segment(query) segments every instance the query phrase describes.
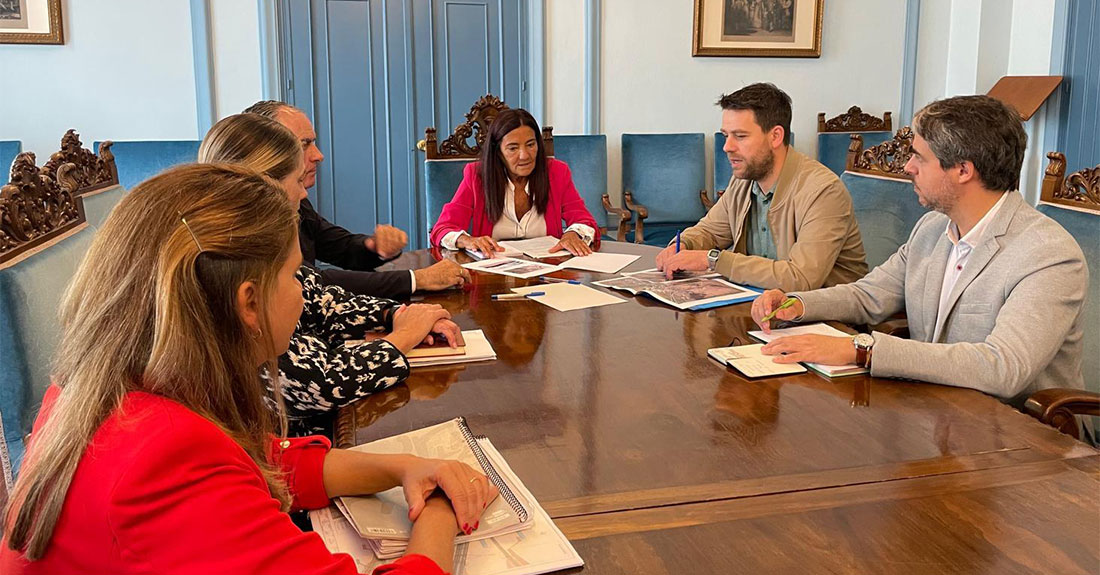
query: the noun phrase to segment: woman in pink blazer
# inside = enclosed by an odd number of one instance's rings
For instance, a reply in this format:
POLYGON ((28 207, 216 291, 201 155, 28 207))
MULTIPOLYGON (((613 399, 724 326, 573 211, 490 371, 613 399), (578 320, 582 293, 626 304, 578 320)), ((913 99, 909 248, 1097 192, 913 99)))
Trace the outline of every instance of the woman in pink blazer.
POLYGON ((492 122, 479 161, 466 166, 463 179, 453 199, 444 206, 440 217, 431 231, 430 238, 433 245, 450 249, 474 249, 488 255, 502 250, 496 240, 551 236, 561 238, 556 247, 581 256, 590 254, 598 233, 597 224, 577 192, 567 165, 546 156, 539 126, 531 115, 523 109, 509 109, 500 113, 492 122))

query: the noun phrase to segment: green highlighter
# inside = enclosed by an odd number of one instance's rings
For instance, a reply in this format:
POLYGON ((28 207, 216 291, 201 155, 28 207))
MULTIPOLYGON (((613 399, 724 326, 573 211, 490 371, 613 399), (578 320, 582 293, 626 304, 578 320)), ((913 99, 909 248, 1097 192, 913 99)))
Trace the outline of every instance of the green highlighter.
POLYGON ((795 298, 788 298, 784 301, 770 313, 762 318, 760 321, 762 322, 769 321, 775 318, 776 314, 781 310, 791 307, 798 300, 795 298))

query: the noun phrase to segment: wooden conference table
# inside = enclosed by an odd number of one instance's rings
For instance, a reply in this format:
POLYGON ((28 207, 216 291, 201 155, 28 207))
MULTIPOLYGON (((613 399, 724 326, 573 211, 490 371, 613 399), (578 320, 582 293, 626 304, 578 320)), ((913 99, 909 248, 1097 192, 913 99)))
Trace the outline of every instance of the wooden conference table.
MULTIPOLYGON (((960 388, 857 376, 832 380, 810 373, 752 381, 708 359, 706 349, 750 340, 746 332, 754 328, 747 303, 699 312, 681 312, 651 299, 618 292, 627 303, 562 313, 533 301, 491 301, 490 295, 539 281, 476 273, 470 285, 413 299, 443 305, 463 329, 482 329, 497 352, 497 361, 414 370, 406 384, 369 397, 340 410, 336 443, 346 447, 465 415, 474 433, 487 435, 586 560, 585 573, 1100 573, 1100 453, 979 392, 960 388)), ((657 248, 606 241, 601 251, 642 255, 625 272, 651 268, 657 248)), ((430 265, 439 253, 410 252, 389 265, 399 269, 430 265)), ((613 276, 564 270, 553 275, 590 281, 613 276)))

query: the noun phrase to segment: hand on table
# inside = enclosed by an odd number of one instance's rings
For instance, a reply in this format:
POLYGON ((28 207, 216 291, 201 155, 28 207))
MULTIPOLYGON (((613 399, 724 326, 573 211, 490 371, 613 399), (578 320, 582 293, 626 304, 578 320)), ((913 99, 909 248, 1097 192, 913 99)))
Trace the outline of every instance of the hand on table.
POLYGON ((416 279, 416 290, 433 291, 442 290, 454 286, 461 287, 471 279, 470 273, 455 262, 451 260, 444 259, 426 268, 418 269, 413 272, 416 279))
POLYGON ((804 307, 802 301, 797 299, 790 307, 779 310, 772 319, 766 321, 762 320, 779 307, 787 298, 786 294, 780 290, 772 289, 766 291, 754 300, 751 309, 751 316, 754 322, 766 333, 770 333, 772 322, 789 321, 802 316, 804 312, 804 307))
POLYGON ((677 254, 674 247, 662 251, 659 257, 669 249, 673 250, 672 254, 666 257, 663 261, 659 260, 658 269, 664 272, 667 279, 672 280, 675 272, 680 271, 708 271, 707 251, 701 250, 682 250, 677 254))
POLYGON ((423 343, 427 345, 433 345, 437 338, 441 338, 449 343, 449 347, 456 348, 461 328, 451 320, 447 319, 440 319, 432 327, 430 332, 424 338, 423 343))
POLYGON ((548 250, 551 253, 564 250, 576 256, 586 256, 594 252, 591 247, 585 242, 581 238, 576 232, 569 231, 563 234, 558 243, 548 250))
POLYGON ((456 246, 461 249, 470 249, 479 251, 487 257, 495 257, 496 252, 505 250, 494 240, 488 236, 473 237, 463 233, 456 241, 456 246))
POLYGON ((856 351, 851 338, 819 335, 795 335, 776 339, 762 347, 761 351, 766 355, 775 355, 773 362, 783 364, 802 362, 819 363, 829 365, 843 365, 857 363, 856 351))
POLYGON ((401 481, 406 501, 409 507, 409 520, 416 521, 425 507, 429 497, 438 486, 446 495, 454 511, 456 524, 464 533, 469 534, 479 526, 479 519, 486 506, 499 494, 496 486, 492 484, 484 474, 459 461, 433 459, 415 458, 402 475, 401 481))
MULTIPOLYGON (((406 353, 424 341, 441 320, 449 320, 452 315, 440 305, 430 304, 410 304, 412 305, 398 307, 393 313, 393 331, 384 338, 404 353, 406 353)), ((446 327, 446 331, 452 331, 451 327, 446 327)), ((457 330, 457 326, 454 326, 453 330, 457 330)))
POLYGON ((373 236, 367 238, 364 243, 367 249, 374 252, 384 259, 389 259, 398 255, 407 244, 407 234, 398 228, 388 225, 380 224, 376 226, 373 236))

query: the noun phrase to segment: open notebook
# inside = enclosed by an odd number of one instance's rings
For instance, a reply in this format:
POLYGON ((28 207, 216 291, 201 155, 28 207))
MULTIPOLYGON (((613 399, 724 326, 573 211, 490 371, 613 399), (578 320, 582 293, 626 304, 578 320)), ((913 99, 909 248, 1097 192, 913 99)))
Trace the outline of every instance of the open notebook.
MULTIPOLYGON (((499 474, 461 417, 436 425, 354 447, 355 451, 383 454, 412 454, 420 457, 458 460, 483 471, 500 491, 500 495, 489 504, 481 518, 481 527, 470 535, 456 537, 457 542, 474 541, 521 530, 530 527, 530 515, 523 500, 517 496, 513 487, 499 474)), ((376 540, 378 556, 397 556, 403 552, 411 532, 412 524, 408 518, 408 507, 401 488, 397 487, 375 495, 337 498, 335 503, 347 520, 362 537, 376 540)))
MULTIPOLYGON (((820 335, 851 338, 851 335, 823 323, 810 324, 778 329, 772 329, 770 335, 760 331, 749 331, 748 335, 766 343, 783 336, 815 334, 820 335)), ((869 370, 853 364, 840 366, 803 362, 806 367, 830 378, 854 375, 867 374, 869 370)))

